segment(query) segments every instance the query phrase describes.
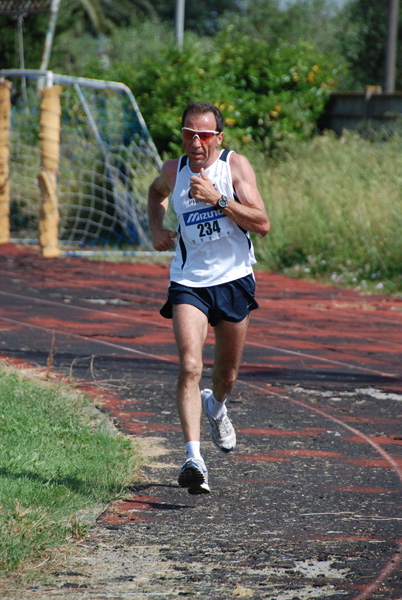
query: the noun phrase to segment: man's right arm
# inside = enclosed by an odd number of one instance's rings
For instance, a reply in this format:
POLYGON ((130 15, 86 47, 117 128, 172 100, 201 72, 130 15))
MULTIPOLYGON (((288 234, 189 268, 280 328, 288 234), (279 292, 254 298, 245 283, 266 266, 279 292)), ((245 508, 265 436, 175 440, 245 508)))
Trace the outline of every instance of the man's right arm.
POLYGON ((169 194, 173 191, 177 167, 177 160, 168 160, 163 166, 160 174, 152 183, 149 188, 148 195, 148 216, 153 248, 158 251, 165 251, 174 248, 174 239, 178 234, 174 231, 165 229, 163 225, 163 221, 169 205, 169 194))

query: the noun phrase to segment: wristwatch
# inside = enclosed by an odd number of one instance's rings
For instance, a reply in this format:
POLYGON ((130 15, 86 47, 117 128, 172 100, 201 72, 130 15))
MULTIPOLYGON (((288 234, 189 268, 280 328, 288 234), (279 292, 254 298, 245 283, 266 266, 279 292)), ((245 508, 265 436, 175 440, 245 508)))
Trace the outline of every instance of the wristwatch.
POLYGON ((224 195, 222 195, 215 206, 215 208, 220 209, 226 208, 228 205, 228 200, 226 196, 224 195))

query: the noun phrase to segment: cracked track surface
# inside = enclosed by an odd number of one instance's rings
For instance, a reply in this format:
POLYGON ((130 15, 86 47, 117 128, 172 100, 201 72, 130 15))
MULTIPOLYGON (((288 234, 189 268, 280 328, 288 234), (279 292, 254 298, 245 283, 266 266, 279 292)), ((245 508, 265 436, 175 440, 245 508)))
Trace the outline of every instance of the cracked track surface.
MULTIPOLYGON (((171 325, 157 316, 166 291, 167 269, 161 266, 92 264, 79 259, 43 260, 31 251, 3 250, 0 292, 1 353, 8 360, 45 368, 53 330, 55 335, 54 373, 71 377, 99 397, 99 408, 108 414, 118 428, 135 438, 149 459, 141 481, 135 483, 124 500, 116 503, 99 516, 87 542, 78 547, 75 567, 53 573, 50 583, 7 592, 3 598, 167 599, 181 597, 221 600, 243 598, 291 600, 312 598, 398 600, 402 597, 401 562, 402 530, 402 389, 399 366, 402 353, 402 304, 395 298, 371 297, 265 274, 257 274, 260 305, 251 325, 239 381, 228 407, 238 434, 238 448, 228 456, 216 450, 209 438, 207 422, 203 422, 202 450, 210 473, 211 495, 191 496, 177 485, 177 475, 184 458, 174 399, 177 364, 171 325)), ((206 344, 204 385, 209 385, 212 363, 211 337, 206 344)))

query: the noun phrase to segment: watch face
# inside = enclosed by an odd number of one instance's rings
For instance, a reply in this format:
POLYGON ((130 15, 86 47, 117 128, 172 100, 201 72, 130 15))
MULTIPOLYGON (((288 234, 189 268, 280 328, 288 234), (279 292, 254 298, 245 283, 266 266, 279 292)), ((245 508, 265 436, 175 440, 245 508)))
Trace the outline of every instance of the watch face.
POLYGON ((222 195, 222 196, 218 202, 219 206, 222 208, 224 208, 228 206, 228 201, 226 196, 222 195))

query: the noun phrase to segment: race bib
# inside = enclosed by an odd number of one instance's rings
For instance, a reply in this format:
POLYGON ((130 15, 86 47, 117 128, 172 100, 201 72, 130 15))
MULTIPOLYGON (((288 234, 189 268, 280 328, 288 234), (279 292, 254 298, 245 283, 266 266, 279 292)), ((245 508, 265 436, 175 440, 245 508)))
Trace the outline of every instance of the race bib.
POLYGON ((187 212, 182 215, 182 220, 184 227, 181 228, 181 233, 184 238, 184 241, 190 244, 201 244, 209 242, 229 236, 235 230, 232 221, 220 210, 207 207, 202 209, 187 212))

